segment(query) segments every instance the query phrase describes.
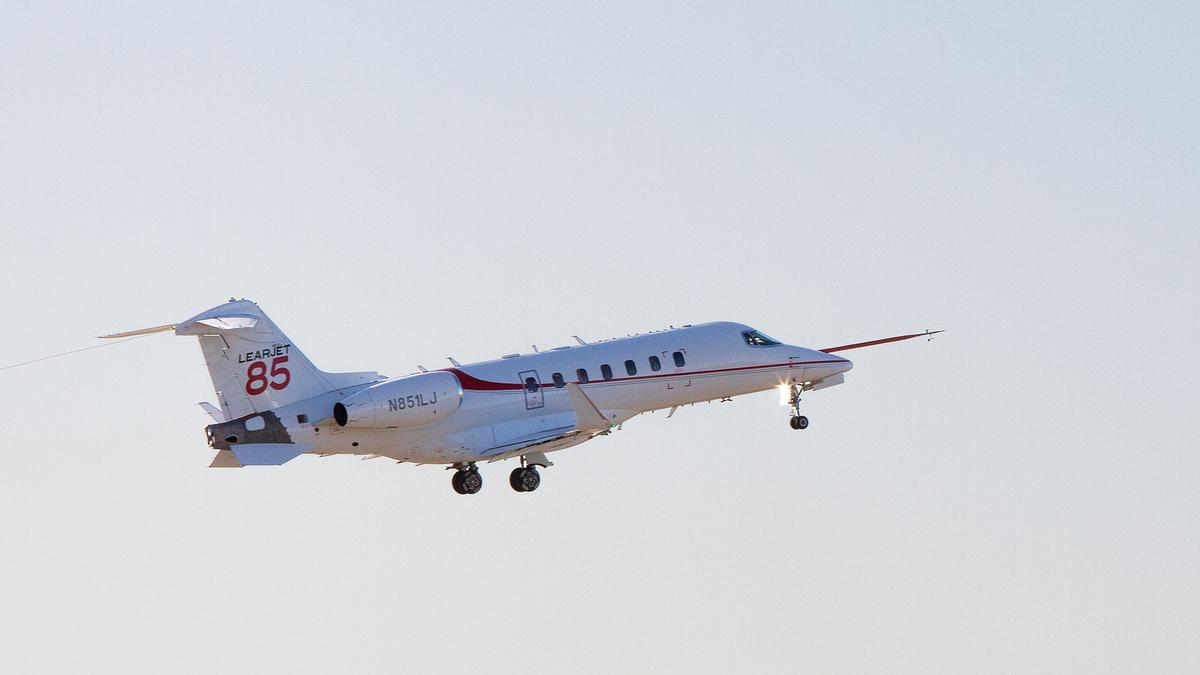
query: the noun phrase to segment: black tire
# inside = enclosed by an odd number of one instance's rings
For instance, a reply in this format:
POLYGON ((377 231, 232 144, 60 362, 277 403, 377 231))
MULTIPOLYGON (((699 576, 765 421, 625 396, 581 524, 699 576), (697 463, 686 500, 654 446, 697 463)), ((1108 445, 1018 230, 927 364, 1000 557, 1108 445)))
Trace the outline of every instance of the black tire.
POLYGON ((461 483, 466 494, 476 494, 482 489, 482 478, 477 470, 470 470, 465 471, 461 483))
POLYGON ((454 473, 452 477, 452 486, 456 493, 461 494, 467 494, 463 482, 463 477, 466 472, 459 470, 454 473))
POLYGON ((522 480, 525 469, 522 467, 516 467, 510 474, 510 485, 514 491, 521 492, 525 491, 522 486, 522 480))
POLYGON ((536 490, 540 485, 540 475, 536 468, 531 466, 524 469, 521 478, 521 492, 531 492, 536 490))
POLYGON ((809 424, 809 419, 805 416, 802 415, 796 418, 797 424, 796 428, 802 430, 808 428, 809 424))
POLYGON ((789 423, 792 429, 797 430, 802 429, 801 422, 800 423, 801 417, 791 417, 789 423))

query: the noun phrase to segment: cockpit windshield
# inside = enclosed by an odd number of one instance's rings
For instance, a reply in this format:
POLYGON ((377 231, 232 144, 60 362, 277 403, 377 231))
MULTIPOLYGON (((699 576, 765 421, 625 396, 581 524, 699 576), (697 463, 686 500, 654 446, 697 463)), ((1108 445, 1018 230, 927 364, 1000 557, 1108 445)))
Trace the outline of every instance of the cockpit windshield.
POLYGON ((749 330, 742 333, 743 338, 747 344, 753 347, 757 347, 774 346, 782 343, 761 332, 756 330, 749 330))

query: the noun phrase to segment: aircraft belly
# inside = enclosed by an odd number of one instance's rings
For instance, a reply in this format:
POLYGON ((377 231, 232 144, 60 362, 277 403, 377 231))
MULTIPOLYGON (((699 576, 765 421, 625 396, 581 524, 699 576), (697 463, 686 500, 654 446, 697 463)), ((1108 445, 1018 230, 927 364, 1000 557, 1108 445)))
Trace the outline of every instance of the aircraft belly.
POLYGON ((293 434, 315 445, 310 453, 321 455, 334 455, 381 456, 401 461, 424 463, 446 463, 458 461, 464 456, 463 448, 454 446, 454 442, 441 423, 418 429, 353 429, 341 428, 334 425, 309 427, 293 434), (438 430, 431 427, 443 427, 438 430))

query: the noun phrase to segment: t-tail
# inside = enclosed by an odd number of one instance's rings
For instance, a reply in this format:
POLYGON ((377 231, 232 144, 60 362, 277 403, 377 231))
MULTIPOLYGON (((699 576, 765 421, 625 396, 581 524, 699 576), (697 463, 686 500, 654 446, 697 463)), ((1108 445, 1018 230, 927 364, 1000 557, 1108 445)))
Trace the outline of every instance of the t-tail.
POLYGON ((255 303, 246 300, 230 302, 201 313, 175 326, 175 335, 190 335, 198 337, 221 409, 226 419, 231 420, 300 402, 333 390, 380 379, 377 373, 328 373, 318 369, 255 303))
POLYGON ((378 380, 380 376, 373 372, 329 373, 318 369, 254 302, 245 299, 231 301, 203 312, 180 323, 103 336, 107 338, 118 338, 174 330, 176 335, 198 337, 224 420, 230 421, 300 402, 331 391, 378 380))

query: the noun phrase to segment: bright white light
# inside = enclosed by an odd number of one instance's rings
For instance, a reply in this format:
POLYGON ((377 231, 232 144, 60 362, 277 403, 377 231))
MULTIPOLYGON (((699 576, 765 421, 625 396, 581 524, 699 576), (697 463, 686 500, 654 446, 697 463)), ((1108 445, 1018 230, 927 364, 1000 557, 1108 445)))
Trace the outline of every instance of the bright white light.
POLYGON ((791 395, 790 386, 786 383, 781 383, 777 388, 780 394, 780 406, 786 406, 790 405, 791 399, 791 395))

